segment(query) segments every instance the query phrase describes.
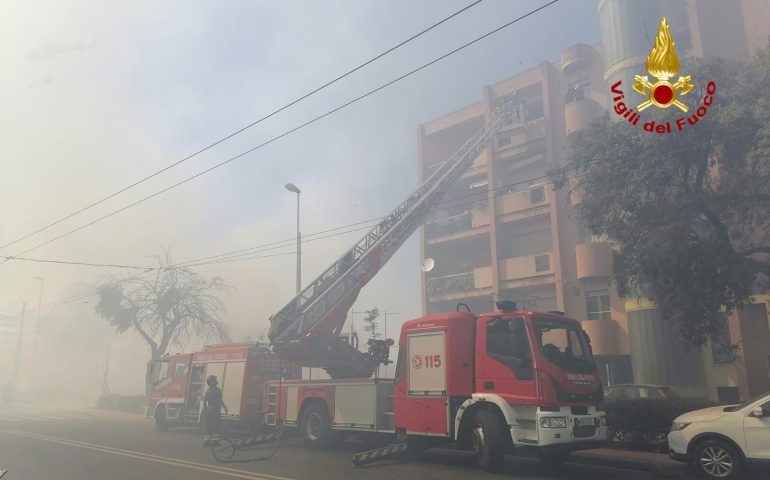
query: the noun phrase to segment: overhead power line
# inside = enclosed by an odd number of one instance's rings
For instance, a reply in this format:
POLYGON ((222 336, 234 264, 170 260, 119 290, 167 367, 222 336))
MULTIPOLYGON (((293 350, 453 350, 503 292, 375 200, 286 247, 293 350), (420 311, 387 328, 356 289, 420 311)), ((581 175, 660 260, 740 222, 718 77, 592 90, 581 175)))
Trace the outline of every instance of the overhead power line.
POLYGON ((167 166, 124 187, 109 195, 91 203, 80 209, 25 235, 0 246, 0 250, 33 236, 111 199, 122 193, 139 185, 199 155, 282 112, 298 103, 336 83, 405 45, 478 4, 484 0, 477 0, 435 23, 348 71, 295 99, 270 113, 263 116, 249 124, 205 146, 183 158, 167 166))
POLYGON ((0 256, 2 258, 6 260, 23 261, 42 263, 47 263, 82 266, 102 267, 125 268, 130 269, 153 270, 157 269, 157 267, 138 266, 130 265, 114 264, 96 263, 50 259, 33 258, 25 257, 20 257, 0 256))
POLYGON ((169 186, 89 222, 12 256, 23 255, 93 225, 173 189, 236 160, 335 113, 417 73, 494 34, 558 2, 560 0, 552 0, 472 40, 467 42, 440 56, 389 81, 349 101, 311 119, 260 144, 169 186))
MULTIPOLYGON (((256 255, 268 251, 282 248, 293 247, 293 242, 297 242, 295 237, 289 239, 267 243, 237 250, 186 261, 176 264, 175 267, 191 267, 234 262, 296 254, 296 251, 275 253, 264 255, 256 255)), ((308 243, 314 241, 351 233, 372 228, 373 225, 360 225, 382 220, 384 216, 370 219, 316 232, 308 235, 303 243, 308 243), (339 230, 346 230, 341 232, 332 233, 339 230), (325 233, 329 235, 317 236, 325 233)), ((93 289, 43 305, 42 309, 52 308, 82 300, 98 293, 98 289, 93 289)), ((540 176, 495 188, 490 190, 499 190, 530 182, 547 176, 540 176)), ((488 191, 486 190, 440 202, 439 205, 455 202, 464 198, 481 194, 486 195, 488 191)), ((473 200, 468 202, 452 205, 454 207, 477 204, 480 200, 473 200)), ((159 269, 157 267, 152 268, 147 267, 147 271, 140 275, 159 269)), ((492 198, 496 198, 509 192, 496 193, 492 198)))
MULTIPOLYGON (((188 267, 199 266, 236 261, 295 254, 297 252, 284 252, 268 255, 248 256, 282 248, 293 247, 296 240, 295 236, 282 240, 260 244, 245 248, 213 255, 197 258, 176 264, 175 267, 188 267)), ((547 179, 549 175, 545 174, 492 188, 489 188, 438 202, 436 206, 451 204, 446 208, 456 208, 464 206, 470 206, 491 198, 493 199, 503 195, 526 191, 523 189, 510 191, 510 189, 525 184, 547 179), (484 198, 476 199, 459 203, 453 203, 467 198, 484 195, 484 198), (501 191, 489 197, 487 193, 497 190, 501 191)), ((372 228, 374 223, 388 217, 386 215, 352 223, 316 232, 305 236, 305 243, 372 228), (350 230, 329 235, 319 235, 346 229, 350 230)), ((46 261, 44 262, 105 267, 121 267, 143 269, 149 271, 156 270, 160 267, 144 267, 113 264, 100 264, 96 263, 24 258, 0 256, 0 258, 15 260, 46 261)), ((757 133, 754 131, 748 131, 722 138, 724 140, 737 138, 757 133)), ((668 151, 674 153, 688 150, 695 145, 691 144, 685 147, 668 151)), ((73 298, 92 295, 97 290, 93 290, 72 296, 73 298)), ((44 306, 49 307, 62 302, 66 303, 69 298, 65 298, 44 306)), ((585 174, 575 174, 566 177, 572 181, 585 174)), ((710 140, 699 144, 711 144, 710 140)), ((553 182, 546 182, 541 185, 549 185, 553 182)), ((615 169, 623 167, 619 165, 615 169)))

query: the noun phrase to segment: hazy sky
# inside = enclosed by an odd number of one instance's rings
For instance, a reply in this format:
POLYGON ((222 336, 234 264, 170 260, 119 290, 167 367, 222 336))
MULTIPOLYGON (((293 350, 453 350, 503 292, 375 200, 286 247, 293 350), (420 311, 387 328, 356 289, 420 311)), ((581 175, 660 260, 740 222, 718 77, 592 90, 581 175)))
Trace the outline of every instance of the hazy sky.
MULTIPOLYGON (((470 2, 464 1, 181 1, 4 1, 0 1, 0 158, 0 245, 30 232, 183 157, 267 113, 393 45, 470 2)), ((282 188, 289 180, 302 188, 302 232, 308 234, 384 215, 416 186, 416 126, 481 98, 482 85, 493 83, 546 60, 555 60, 565 46, 599 41, 595 0, 566 0, 414 76, 336 114, 211 173, 77 233, 26 254, 30 257, 146 266, 163 245, 172 245, 175 259, 182 261, 290 238, 294 235, 295 196, 282 188)), ((182 179, 307 120, 516 17, 544 2, 487 0, 424 37, 280 115, 110 201, 49 230, 0 251, 0 255, 16 254, 182 179)), ((115 336, 93 312, 93 298, 43 311, 38 359, 50 375, 76 370, 98 391, 103 360, 111 344, 113 391, 141 392, 146 351, 133 336, 115 336)), ((266 333, 268 317, 294 296, 294 256, 284 256, 198 267, 201 276, 221 275, 234 289, 226 299, 228 320, 235 339, 266 333)), ((44 304, 84 291, 113 269, 10 261, 0 267, 0 383, 9 370, 16 344, 13 336, 22 302, 27 301, 27 327, 34 328, 40 275, 45 278, 44 304)), ((420 312, 418 235, 414 235, 383 271, 362 293, 355 310, 377 306, 402 313, 389 323, 389 333, 420 312)), ((364 233, 356 232, 304 244, 303 275, 308 282, 364 233)), ((25 341, 27 370, 31 369, 30 336, 25 341)), ((293 252, 291 246, 267 253, 293 252)))

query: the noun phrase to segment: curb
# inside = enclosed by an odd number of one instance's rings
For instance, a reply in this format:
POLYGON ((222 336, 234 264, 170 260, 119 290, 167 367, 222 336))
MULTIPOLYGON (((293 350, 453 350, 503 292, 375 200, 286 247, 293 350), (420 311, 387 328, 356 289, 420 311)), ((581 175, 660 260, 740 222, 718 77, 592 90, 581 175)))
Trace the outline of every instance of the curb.
POLYGON ((683 463, 682 464, 665 462, 659 462, 649 459, 617 458, 606 456, 592 454, 585 452, 573 452, 568 461, 568 462, 588 465, 600 466, 643 471, 652 473, 654 477, 665 478, 675 478, 683 475, 687 470, 687 465, 683 463))

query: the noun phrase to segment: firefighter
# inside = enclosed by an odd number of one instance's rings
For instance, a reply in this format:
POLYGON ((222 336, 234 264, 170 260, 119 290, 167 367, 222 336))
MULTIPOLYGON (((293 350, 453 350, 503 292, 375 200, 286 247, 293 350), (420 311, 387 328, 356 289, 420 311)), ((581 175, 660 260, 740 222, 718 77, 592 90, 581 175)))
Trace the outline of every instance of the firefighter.
POLYGON ((228 414, 228 409, 223 400, 221 389, 217 385, 218 383, 216 375, 209 375, 205 381, 209 387, 204 396, 203 402, 205 421, 205 427, 204 446, 212 445, 219 436, 221 419, 221 408, 228 414))

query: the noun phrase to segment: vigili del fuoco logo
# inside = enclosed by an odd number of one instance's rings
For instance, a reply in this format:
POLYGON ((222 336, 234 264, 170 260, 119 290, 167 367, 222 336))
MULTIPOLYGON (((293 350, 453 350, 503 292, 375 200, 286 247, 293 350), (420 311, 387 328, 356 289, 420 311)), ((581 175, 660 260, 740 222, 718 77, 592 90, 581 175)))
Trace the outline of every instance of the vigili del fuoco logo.
POLYGON ((680 63, 675 48, 676 44, 672 38, 667 20, 663 16, 655 39, 655 43, 646 60, 646 68, 648 75, 635 75, 632 90, 645 98, 636 105, 636 111, 626 103, 631 103, 621 88, 622 81, 618 81, 611 86, 614 105, 613 109, 616 114, 624 118, 633 126, 637 126, 641 118, 639 113, 652 106, 663 109, 675 107, 687 115, 680 117, 673 121, 668 121, 658 124, 653 120, 643 123, 642 127, 646 132, 661 134, 671 134, 672 130, 681 131, 688 125, 692 126, 708 114, 708 107, 712 105, 716 87, 715 82, 709 81, 706 86, 706 93, 695 111, 688 114, 689 107, 679 99, 692 91, 695 86, 690 75, 679 75, 680 63), (674 76, 678 76, 677 80, 672 82, 674 76), (649 76, 653 77, 654 81, 650 80, 649 76))

